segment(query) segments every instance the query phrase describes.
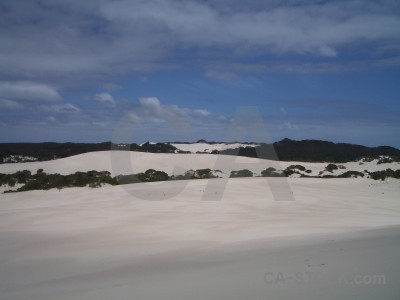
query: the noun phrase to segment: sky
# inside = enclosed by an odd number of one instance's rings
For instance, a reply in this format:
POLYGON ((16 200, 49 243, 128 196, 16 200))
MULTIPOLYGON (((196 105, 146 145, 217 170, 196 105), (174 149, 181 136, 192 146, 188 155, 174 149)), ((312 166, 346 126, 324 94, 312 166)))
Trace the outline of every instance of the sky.
MULTIPOLYGON (((396 0, 369 1, 273 0, 216 0, 212 1, 176 0, 68 0, 1 0, 0 5, 0 142, 97 142, 110 141, 127 142, 208 141, 230 141, 233 123, 245 107, 251 107, 255 119, 262 118, 266 140, 255 142, 272 142, 287 138, 298 140, 317 139, 373 146, 386 145, 400 147, 400 2, 396 0)), ((246 131, 237 137, 242 141, 253 141, 257 135, 246 131)))

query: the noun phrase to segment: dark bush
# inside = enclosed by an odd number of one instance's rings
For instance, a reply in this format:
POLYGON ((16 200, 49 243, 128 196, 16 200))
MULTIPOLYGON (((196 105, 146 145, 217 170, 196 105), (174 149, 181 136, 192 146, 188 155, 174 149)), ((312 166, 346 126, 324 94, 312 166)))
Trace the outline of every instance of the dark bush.
POLYGON ((348 178, 357 177, 361 176, 359 177, 364 177, 364 173, 356 171, 348 171, 344 173, 337 176, 339 178, 348 178))
POLYGON ((230 177, 232 178, 235 177, 253 177, 253 172, 247 169, 241 169, 243 170, 235 171, 231 171, 230 177))
POLYGON ((119 184, 129 184, 142 182, 139 179, 137 175, 133 174, 131 175, 119 175, 115 177, 115 178, 119 184))
POLYGON ((297 169, 301 171, 305 171, 306 169, 304 166, 300 165, 291 165, 286 168, 289 170, 293 170, 297 169))
POLYGON ((137 174, 138 179, 142 182, 149 182, 160 181, 164 181, 168 180, 169 177, 168 174, 162 171, 157 171, 153 169, 148 169, 145 173, 141 173, 137 174))
POLYGON ((8 180, 8 175, 3 173, 0 173, 0 185, 5 184, 7 184, 8 180))
POLYGON ((275 168, 270 167, 266 169, 261 172, 261 176, 264 177, 282 177, 283 175, 282 173, 278 173, 275 168))
POLYGON ((18 171, 14 174, 14 178, 16 178, 17 182, 20 183, 26 183, 26 182, 31 176, 31 172, 27 170, 22 170, 24 171, 18 171))
POLYGON ((158 153, 174 153, 176 149, 175 147, 170 144, 166 143, 160 143, 152 144, 148 142, 147 142, 140 146, 138 147, 137 151, 145 152, 158 153))
POLYGON ((187 180, 192 179, 189 175, 189 177, 185 175, 171 175, 169 178, 169 180, 187 180))
POLYGON ((16 178, 10 177, 9 176, 7 184, 12 187, 14 187, 17 182, 17 180, 15 179, 16 178))
POLYGON ((66 187, 70 187, 77 186, 82 187, 88 185, 94 187, 100 186, 104 183, 115 185, 119 183, 116 179, 111 177, 109 172, 105 171, 101 172, 94 171, 84 172, 78 172, 69 175, 51 174, 47 174, 40 169, 33 175, 27 170, 17 172, 13 174, 0 174, 0 178, 2 183, 6 180, 6 184, 14 187, 17 182, 25 184, 16 191, 41 190, 47 190, 52 188, 56 188, 60 189, 66 187))
POLYGON ((337 170, 338 168, 339 167, 335 164, 328 164, 326 168, 324 169, 327 171, 332 173, 334 171, 332 170, 337 170))
POLYGON ((394 178, 400 179, 400 169, 393 171, 395 170, 389 169, 387 169, 382 171, 370 172, 368 173, 372 179, 377 180, 384 180, 389 177, 394 178))
POLYGON ((297 173, 295 174, 299 174, 299 172, 292 170, 294 169, 290 169, 286 168, 288 169, 283 170, 283 173, 285 177, 289 177, 291 175, 297 173))
POLYGON ((394 161, 393 159, 388 157, 383 157, 385 158, 380 158, 377 163, 378 164, 390 163, 394 161))
POLYGON ((90 184, 89 182, 89 187, 93 188, 97 188, 102 186, 103 185, 99 182, 91 182, 90 184))
POLYGON ((215 178, 218 176, 215 176, 212 174, 212 170, 208 168, 204 169, 199 169, 195 171, 194 178, 206 179, 211 178, 215 178))

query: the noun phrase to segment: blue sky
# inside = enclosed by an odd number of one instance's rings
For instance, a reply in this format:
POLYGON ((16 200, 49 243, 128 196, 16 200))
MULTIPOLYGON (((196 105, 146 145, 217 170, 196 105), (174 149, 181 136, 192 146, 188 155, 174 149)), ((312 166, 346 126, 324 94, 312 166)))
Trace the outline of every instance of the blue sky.
POLYGON ((376 146, 381 145, 400 146, 400 3, 396 1, 297 1, 244 1, 228 0, 205 1, 150 0, 146 1, 107 0, 67 1, 4 1, 0 2, 0 142, 39 142, 46 141, 97 142, 115 140, 123 120, 131 142, 160 141, 195 141, 199 139, 225 141, 230 124, 239 107, 256 106, 264 121, 272 142, 286 137, 294 139, 319 139, 376 146))

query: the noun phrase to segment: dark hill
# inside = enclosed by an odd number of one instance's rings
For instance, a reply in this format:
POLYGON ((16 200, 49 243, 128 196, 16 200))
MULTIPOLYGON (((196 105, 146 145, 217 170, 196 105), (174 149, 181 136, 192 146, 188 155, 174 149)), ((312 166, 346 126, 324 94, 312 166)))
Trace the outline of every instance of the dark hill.
POLYGON ((344 162, 357 160, 363 157, 377 157, 381 155, 390 156, 396 158, 400 158, 400 150, 389 146, 369 147, 344 143, 338 143, 316 140, 310 140, 296 141, 288 139, 283 140, 273 144, 276 152, 280 160, 287 161, 292 161, 327 162, 344 162))
POLYGON ((278 159, 282 161, 325 162, 343 162, 354 161, 366 157, 375 158, 382 155, 389 156, 397 160, 400 160, 400 150, 389 146, 369 147, 344 143, 336 143, 318 140, 308 140, 296 141, 288 139, 284 139, 272 144, 262 144, 256 147, 252 146, 242 147, 238 149, 229 149, 222 151, 213 151, 213 153, 218 154, 234 155, 252 157, 256 157, 266 159, 278 159))
POLYGON ((171 145, 164 143, 151 144, 147 142, 141 146, 134 143, 133 144, 117 145, 110 142, 98 143, 57 143, 49 142, 47 143, 0 143, 0 163, 3 163, 4 159, 12 155, 28 156, 37 158, 38 161, 43 161, 67 157, 84 153, 97 151, 120 150, 127 150, 158 153, 172 153, 177 149, 171 145))
MULTIPOLYGON (((237 149, 230 149, 222 151, 212 151, 216 154, 236 155, 269 159, 277 159, 285 161, 329 162, 341 162, 354 161, 364 157, 369 157, 374 158, 381 155, 390 156, 396 160, 400 160, 400 150, 389 146, 371 147, 342 143, 338 143, 316 140, 310 140, 296 141, 288 139, 284 139, 273 144, 263 144, 256 146, 251 145, 237 149)), ((62 158, 79 154, 96 151, 119 150, 126 150, 157 153, 174 153, 177 149, 168 143, 160 143, 152 144, 148 142, 142 145, 130 144, 117 145, 110 142, 102 143, 0 143, 0 164, 11 155, 31 156, 40 161, 62 158)))

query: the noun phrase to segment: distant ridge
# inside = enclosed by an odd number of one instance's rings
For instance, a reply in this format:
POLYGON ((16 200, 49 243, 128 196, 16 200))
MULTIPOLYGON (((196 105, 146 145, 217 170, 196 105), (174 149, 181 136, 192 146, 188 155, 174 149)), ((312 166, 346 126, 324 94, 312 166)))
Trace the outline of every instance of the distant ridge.
POLYGON ((297 161, 322 162, 328 161, 335 162, 341 162, 354 161, 366 157, 390 156, 397 159, 400 159, 400 150, 389 146, 369 147, 345 143, 336 143, 318 140, 308 140, 296 141, 288 139, 284 139, 273 144, 280 160, 288 161, 297 160, 297 161))
MULTIPOLYGON (((0 163, 32 161, 43 161, 67 157, 84 153, 96 151, 121 150, 126 150, 157 153, 189 153, 178 149, 170 143, 145 143, 140 145, 136 144, 114 144, 110 142, 96 143, 58 143, 48 142, 46 143, 0 143, 0 163)), ((343 162, 354 161, 365 157, 376 158, 380 156, 389 156, 396 160, 400 160, 400 150, 389 146, 370 147, 345 143, 335 143, 327 141, 315 140, 307 140, 297 141, 286 138, 278 142, 272 144, 279 160, 286 161, 325 162, 343 162)), ((276 156, 271 155, 271 144, 260 143, 256 144, 252 143, 241 143, 247 146, 233 149, 228 149, 220 151, 214 149, 211 153, 216 154, 235 155, 268 159, 276 159, 276 156)), ((209 144, 220 144, 216 142, 207 142, 204 140, 200 140, 196 143, 209 144)), ((184 143, 173 143, 176 144, 186 144, 184 143)))

